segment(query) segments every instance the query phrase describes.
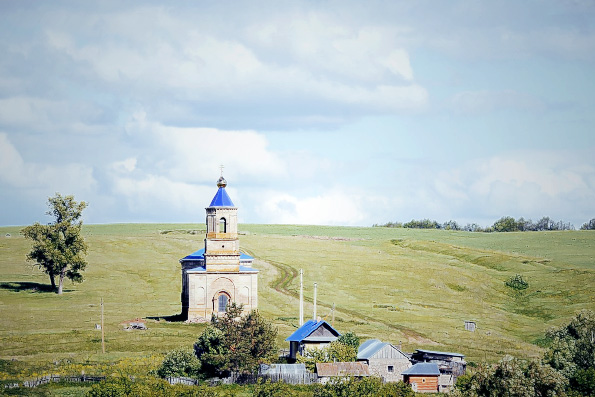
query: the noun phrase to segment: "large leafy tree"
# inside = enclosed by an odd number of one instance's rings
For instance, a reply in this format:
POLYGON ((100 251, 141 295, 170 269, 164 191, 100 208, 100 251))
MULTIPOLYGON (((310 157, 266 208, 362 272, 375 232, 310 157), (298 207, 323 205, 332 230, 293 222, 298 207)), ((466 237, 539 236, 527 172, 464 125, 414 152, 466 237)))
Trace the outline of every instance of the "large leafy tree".
POLYGON ((526 361, 507 356, 498 363, 494 365, 480 364, 471 374, 460 376, 457 381, 454 396, 471 397, 483 396, 488 397, 499 396, 522 397, 540 397, 561 396, 565 395, 566 378, 551 367, 535 361, 526 361))
POLYGON ((87 204, 83 201, 77 203, 72 195, 64 196, 58 193, 48 199, 48 214, 54 217, 54 221, 44 225, 37 222, 25 228, 21 232, 25 237, 33 241, 32 249, 27 256, 29 260, 33 261, 48 274, 53 289, 56 290, 56 276, 59 280, 57 293, 62 295, 64 277, 76 282, 83 282, 83 277, 81 273, 85 268, 87 264, 85 257, 87 246, 81 233, 82 224, 81 215, 87 204))
POLYGON ((271 359, 276 352, 275 340, 277 335, 277 330, 255 310, 242 316, 242 306, 233 303, 228 306, 225 314, 219 318, 215 317, 212 322, 199 337, 194 346, 196 354, 201 362, 203 372, 210 375, 223 374, 231 372, 250 373, 254 372, 259 364, 271 359))
POLYGON ((545 334, 549 344, 544 356, 544 361, 565 375, 570 381, 571 388, 585 395, 594 395, 595 391, 595 312, 588 310, 581 310, 568 324, 550 330, 545 334))

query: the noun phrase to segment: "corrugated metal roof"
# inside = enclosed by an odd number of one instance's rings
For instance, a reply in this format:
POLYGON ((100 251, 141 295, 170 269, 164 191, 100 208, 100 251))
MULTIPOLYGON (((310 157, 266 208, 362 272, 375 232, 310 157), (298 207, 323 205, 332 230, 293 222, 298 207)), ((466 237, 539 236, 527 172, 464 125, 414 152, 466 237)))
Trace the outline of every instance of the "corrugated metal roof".
MULTIPOLYGON (((260 270, 251 267, 245 266, 241 266, 240 264, 238 273, 258 273, 259 271, 260 270)), ((194 268, 185 270, 188 273, 206 273, 207 271, 205 266, 199 266, 194 268)), ((222 272, 218 272, 221 273, 236 273, 232 271, 224 271, 222 272)))
POLYGON ((430 354, 442 355, 458 357, 466 357, 462 354, 458 353, 447 352, 433 351, 418 349, 417 349, 417 352, 425 353, 430 354))
POLYGON ((233 203, 227 193, 224 187, 220 187, 211 202, 209 207, 235 207, 233 203))
POLYGON ((357 359, 368 359, 381 349, 387 344, 376 339, 372 339, 366 341, 360 345, 358 350, 357 359))
POLYGON ((403 375, 441 375, 437 364, 433 363, 418 363, 401 373, 403 375))
POLYGON ((340 362, 336 363, 316 363, 316 371, 319 377, 347 376, 370 376, 368 365, 362 362, 340 362))
MULTIPOLYGON (((322 320, 318 322, 313 320, 310 320, 305 323, 286 339, 286 341, 295 342, 301 342, 320 327, 322 326, 326 326, 330 329, 331 333, 335 334, 335 339, 341 334, 334 329, 331 325, 322 320)), ((325 341, 319 338, 315 338, 320 341, 325 341)))
MULTIPOLYGON (((193 253, 181 259, 180 261, 204 260, 204 254, 205 250, 206 249, 202 248, 193 253)), ((254 259, 254 258, 249 255, 242 253, 240 253, 240 261, 250 261, 254 259)))

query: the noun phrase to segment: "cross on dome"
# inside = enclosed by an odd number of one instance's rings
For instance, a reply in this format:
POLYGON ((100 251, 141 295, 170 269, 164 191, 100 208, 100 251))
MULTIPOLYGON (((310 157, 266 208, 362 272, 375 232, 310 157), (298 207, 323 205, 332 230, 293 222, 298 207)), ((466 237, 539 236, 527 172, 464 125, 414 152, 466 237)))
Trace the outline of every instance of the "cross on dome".
POLYGON ((227 184, 226 180, 224 179, 223 174, 224 165, 220 165, 221 175, 217 183, 217 186, 220 188, 225 188, 227 184))

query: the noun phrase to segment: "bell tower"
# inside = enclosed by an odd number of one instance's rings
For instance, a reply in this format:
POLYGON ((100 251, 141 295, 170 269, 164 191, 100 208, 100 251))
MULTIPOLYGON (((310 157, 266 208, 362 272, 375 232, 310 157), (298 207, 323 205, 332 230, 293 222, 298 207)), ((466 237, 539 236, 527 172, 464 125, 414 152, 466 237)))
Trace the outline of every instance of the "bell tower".
POLYGON ((239 271, 240 259, 237 217, 237 209, 229 197, 225 190, 227 183, 222 175, 217 182, 218 189, 217 193, 206 210, 205 263, 207 272, 220 271, 239 271))

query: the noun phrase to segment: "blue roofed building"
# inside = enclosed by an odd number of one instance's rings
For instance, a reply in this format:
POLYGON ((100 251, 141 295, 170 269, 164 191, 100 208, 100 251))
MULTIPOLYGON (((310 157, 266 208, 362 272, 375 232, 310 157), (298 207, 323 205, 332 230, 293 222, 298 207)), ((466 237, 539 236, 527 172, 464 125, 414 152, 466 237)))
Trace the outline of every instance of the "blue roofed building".
POLYGON ((323 348, 333 341, 337 340, 340 335, 340 333, 324 320, 309 320, 288 337, 286 340, 290 342, 290 348, 289 361, 295 361, 297 353, 304 354, 307 349, 319 349, 323 348))
POLYGON ((437 364, 433 363, 427 363, 417 363, 410 368, 402 372, 404 378, 404 382, 410 384, 415 392, 422 392, 435 393, 439 391, 439 380, 440 372, 437 364))
POLYGON ((440 371, 439 386, 440 391, 447 391, 453 387, 456 382, 457 377, 466 373, 466 365, 465 356, 462 354, 454 352, 433 351, 431 350, 417 349, 411 356, 412 363, 433 363, 437 365, 440 371))
POLYGON ((182 277, 182 313, 188 320, 201 319, 208 320, 211 316, 225 313, 229 304, 233 302, 244 305, 244 312, 248 312, 258 307, 257 284, 258 270, 252 267, 253 257, 240 252, 238 232, 237 210, 225 189, 228 184, 222 175, 217 182, 218 189, 210 204, 206 209, 206 233, 203 247, 181 259, 182 277))

